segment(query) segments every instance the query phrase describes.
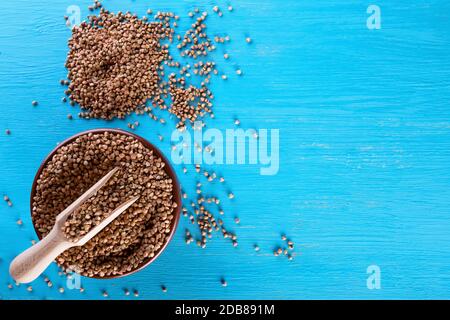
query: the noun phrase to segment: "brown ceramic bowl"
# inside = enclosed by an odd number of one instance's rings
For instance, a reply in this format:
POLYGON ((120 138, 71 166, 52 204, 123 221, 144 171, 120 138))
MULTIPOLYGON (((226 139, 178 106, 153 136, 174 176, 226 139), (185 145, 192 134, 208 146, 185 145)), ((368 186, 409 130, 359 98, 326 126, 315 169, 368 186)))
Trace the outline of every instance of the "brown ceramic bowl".
MULTIPOLYGON (((77 134, 67 139, 61 143, 53 150, 50 153, 44 160, 40 166, 35 176, 32 187, 30 203, 30 209, 32 213, 33 200, 36 190, 37 181, 41 174, 44 168, 54 155, 59 148, 72 142, 80 136, 91 133, 100 133, 109 132, 127 135, 137 139, 146 147, 151 150, 165 162, 165 170, 173 182, 173 193, 175 200, 177 203, 177 207, 174 212, 174 219, 172 220, 171 231, 166 242, 153 257, 144 262, 137 268, 131 271, 121 275, 100 277, 96 276, 92 278, 103 279, 120 278, 137 272, 141 270, 157 259, 157 258, 167 246, 173 237, 180 217, 181 205, 181 195, 180 186, 176 175, 169 162, 159 149, 143 138, 135 134, 119 129, 108 129, 98 129, 88 130, 77 134)), ((40 241, 43 238, 41 233, 36 229, 34 221, 33 222, 34 229, 40 241)))

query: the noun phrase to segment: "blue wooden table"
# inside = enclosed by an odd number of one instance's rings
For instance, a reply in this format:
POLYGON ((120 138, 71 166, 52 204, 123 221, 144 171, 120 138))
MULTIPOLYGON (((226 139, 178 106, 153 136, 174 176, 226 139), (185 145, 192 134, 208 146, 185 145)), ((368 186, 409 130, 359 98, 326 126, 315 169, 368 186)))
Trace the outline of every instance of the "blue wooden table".
MULTIPOLYGON (((190 223, 183 217, 172 243, 156 262, 135 275, 115 280, 81 279, 84 293, 66 288, 62 295, 57 289, 67 285, 54 264, 45 274, 55 285, 49 289, 42 277, 32 283, 33 291, 29 292, 26 285, 7 287, 12 282, 8 273, 9 261, 36 238, 30 219, 29 199, 32 180, 41 161, 58 142, 83 130, 102 127, 126 128, 129 121, 137 119, 142 123, 135 132, 157 145, 168 156, 171 150, 169 140, 159 141, 158 134, 170 135, 175 120, 164 126, 146 118, 133 116, 124 121, 68 120, 67 113, 77 114, 78 110, 62 103, 63 90, 58 81, 66 76, 64 65, 70 33, 63 20, 68 5, 78 5, 84 18, 88 13, 88 0, 19 0, 0 2, 0 193, 11 198, 13 206, 0 202, 0 296, 4 299, 103 299, 102 290, 107 290, 111 299, 272 298, 276 299, 363 298, 450 298, 450 168, 450 35, 449 2, 443 0, 405 1, 306 0, 174 1, 105 1, 105 6, 112 11, 132 11, 144 16, 148 6, 155 11, 174 11, 182 17, 180 24, 183 29, 190 23, 186 14, 196 6, 211 13, 216 3, 223 8, 224 17, 211 14, 209 22, 211 33, 228 34, 232 40, 226 47, 232 58, 225 62, 220 51, 215 55, 221 70, 230 75, 227 81, 215 80, 213 86, 216 119, 208 121, 208 125, 223 130, 234 127, 233 120, 238 117, 243 128, 280 129, 280 167, 277 175, 262 177, 256 165, 217 165, 214 169, 226 177, 227 186, 236 196, 233 201, 224 201, 225 221, 239 235, 239 245, 236 249, 218 235, 203 249, 184 243, 184 229, 190 223), (285 233, 296 243, 294 261, 272 256, 273 248, 281 244, 280 233, 285 233), (373 8, 380 9, 381 25, 372 20, 373 8), (139 297, 123 295, 123 288, 139 291, 139 297), (244 74, 240 78, 233 72, 240 67, 244 74), (227 280, 228 287, 220 286, 221 276, 227 280), (225 8, 230 2, 235 9, 230 13, 225 8), (232 223, 235 216, 240 216, 240 225, 232 223), (250 45, 244 40, 248 35, 254 40, 250 45), (258 253, 253 248, 255 242, 262 248, 258 253), (165 294, 159 288, 163 284, 169 289, 165 294), (32 99, 40 102, 35 108, 31 104, 32 99)), ((182 173, 182 166, 174 166, 183 185, 192 186, 196 176, 182 173)), ((218 188, 219 195, 225 199, 227 190, 218 188)))

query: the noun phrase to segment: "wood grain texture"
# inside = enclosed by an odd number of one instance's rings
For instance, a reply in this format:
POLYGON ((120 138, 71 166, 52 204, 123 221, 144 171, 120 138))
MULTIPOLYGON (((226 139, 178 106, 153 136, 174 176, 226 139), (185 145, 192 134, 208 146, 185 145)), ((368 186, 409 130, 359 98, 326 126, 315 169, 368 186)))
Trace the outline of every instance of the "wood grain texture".
MULTIPOLYGON (((223 62, 221 50, 215 55, 221 70, 229 74, 229 81, 215 81, 212 87, 216 97, 215 118, 209 125, 220 129, 233 128, 233 120, 237 115, 244 128, 280 128, 280 172, 274 176, 261 176, 257 166, 216 166, 216 172, 223 173, 236 198, 233 202, 224 201, 225 220, 239 235, 239 248, 234 248, 221 238, 214 238, 205 250, 184 244, 183 235, 189 221, 182 220, 173 241, 157 261, 134 276, 108 281, 82 278, 85 294, 70 289, 61 294, 55 289, 66 284, 54 265, 46 274, 55 285, 49 289, 42 279, 35 280, 31 294, 24 286, 9 288, 8 263, 35 238, 29 211, 29 196, 32 180, 41 161, 57 142, 83 130, 101 127, 126 127, 126 121, 103 122, 65 119, 69 112, 75 115, 79 111, 59 102, 64 92, 57 82, 66 75, 64 64, 70 32, 62 19, 68 5, 79 4, 86 16, 88 1, 21 0, 0 2, 0 108, 0 192, 9 195, 14 204, 12 208, 3 203, 0 207, 0 296, 5 299, 102 299, 101 290, 107 289, 111 298, 125 298, 122 288, 138 289, 142 299, 257 298, 315 299, 320 298, 406 298, 450 298, 450 222, 449 218, 450 175, 450 36, 449 1, 425 0, 415 4, 409 1, 291 0, 249 0, 231 1, 235 9, 233 13, 224 12, 224 18, 211 15, 209 25, 211 33, 228 33, 233 40, 226 47, 232 58, 223 62), (273 257, 271 251, 278 243, 282 231, 295 241, 298 255, 292 263, 273 257), (379 5, 382 12, 382 30, 366 29, 367 7, 373 3, 379 5), (366 268, 373 263, 381 268, 381 290, 368 290, 366 268), (239 66, 245 74, 239 79, 233 72, 239 66), (228 288, 220 287, 221 276, 227 278, 228 288), (240 217, 241 225, 232 225, 235 214, 240 217), (257 242, 262 250, 258 254, 251 248, 257 242), (244 41, 248 34, 254 40, 250 46, 244 41), (25 222, 21 228, 15 223, 19 217, 25 222), (167 293, 160 292, 161 283, 169 289, 167 293), (12 131, 10 137, 2 133, 7 127, 12 131), (39 100, 39 106, 31 107, 31 100, 39 100)), ((150 5, 156 11, 174 10, 182 16, 181 29, 190 23, 185 14, 195 6, 210 10, 217 3, 224 8, 226 1, 183 1, 167 0, 150 5)), ((140 117, 141 125, 136 132, 157 145, 167 154, 171 153, 168 139, 160 143, 156 134, 169 135, 171 128, 140 117)), ((144 15, 148 5, 140 1, 104 1, 111 11, 128 10, 144 15)), ((182 175, 181 167, 175 167, 185 190, 193 190, 195 175, 182 175)), ((217 188, 223 198, 227 190, 217 188)))

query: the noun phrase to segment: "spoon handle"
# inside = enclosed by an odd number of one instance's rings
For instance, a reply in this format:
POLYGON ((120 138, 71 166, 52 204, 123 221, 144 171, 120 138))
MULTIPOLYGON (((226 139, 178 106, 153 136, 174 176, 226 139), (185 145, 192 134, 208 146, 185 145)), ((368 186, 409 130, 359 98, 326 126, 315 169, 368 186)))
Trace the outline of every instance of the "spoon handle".
POLYGON ((9 271, 14 280, 20 283, 28 283, 36 279, 49 265, 61 253, 74 245, 66 240, 61 234, 61 231, 55 226, 48 235, 42 240, 26 250, 19 255, 11 262, 9 271))

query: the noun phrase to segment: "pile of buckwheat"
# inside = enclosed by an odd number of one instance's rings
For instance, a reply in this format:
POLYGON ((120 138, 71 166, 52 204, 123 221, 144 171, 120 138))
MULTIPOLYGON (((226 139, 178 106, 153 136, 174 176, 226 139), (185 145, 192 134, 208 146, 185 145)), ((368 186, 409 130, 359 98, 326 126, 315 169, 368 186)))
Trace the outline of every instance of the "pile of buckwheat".
POLYGON ((168 236, 172 229, 177 203, 173 196, 174 183, 165 170, 165 162, 134 137, 119 133, 86 133, 70 143, 59 148, 53 157, 46 165, 37 181, 36 191, 33 201, 32 219, 35 226, 42 237, 46 236, 54 226, 56 216, 74 201, 90 187, 113 168, 118 167, 119 171, 92 197, 67 218, 63 231, 68 239, 75 242, 82 237, 94 226, 98 224, 122 203, 137 195, 141 196, 136 202, 97 235, 81 247, 75 247, 66 251, 57 258, 57 263, 65 269, 69 268, 83 275, 100 277, 120 275, 138 268, 156 254, 168 240, 168 236))
MULTIPOLYGON (((186 85, 185 80, 189 76, 190 64, 183 65, 169 54, 169 46, 175 40, 179 41, 177 46, 181 57, 187 56, 195 59, 206 56, 216 48, 206 33, 206 23, 207 13, 194 12, 191 16, 194 22, 183 38, 179 34, 175 36, 175 30, 179 17, 169 12, 158 12, 150 22, 147 16, 140 19, 135 15, 119 12, 115 15, 102 7, 98 15, 90 15, 87 21, 73 27, 66 64, 68 71, 68 80, 62 80, 61 84, 69 86, 65 92, 69 98, 71 105, 78 103, 83 111, 78 114, 83 118, 97 118, 104 119, 123 118, 132 113, 143 114, 148 113, 153 119, 158 120, 152 112, 152 107, 167 110, 179 119, 178 127, 184 127, 186 123, 191 123, 207 114, 213 116, 211 108, 213 96, 206 86, 209 82, 211 77, 210 73, 218 74, 214 63, 201 61, 195 64, 194 74, 202 78, 200 86, 186 85), (165 67, 178 69, 178 72, 173 72, 165 79, 165 67)), ((63 102, 68 100, 63 97, 63 102)))
POLYGON ((106 119, 122 118, 139 108, 143 108, 148 99, 158 100, 161 90, 160 84, 161 80, 159 72, 163 61, 168 60, 169 56, 166 45, 161 44, 161 40, 172 38, 173 30, 170 26, 170 22, 165 20, 148 23, 128 13, 124 14, 120 13, 116 15, 103 10, 98 16, 93 15, 89 17, 89 21, 73 28, 72 37, 69 41, 69 53, 65 64, 69 71, 68 76, 70 81, 68 93, 73 101, 79 103, 81 107, 88 111, 81 114, 82 117, 90 117, 106 119))

